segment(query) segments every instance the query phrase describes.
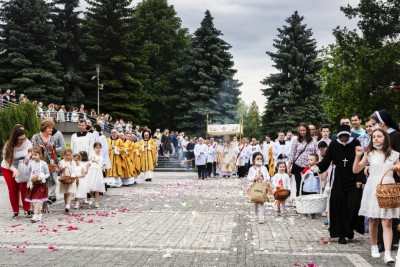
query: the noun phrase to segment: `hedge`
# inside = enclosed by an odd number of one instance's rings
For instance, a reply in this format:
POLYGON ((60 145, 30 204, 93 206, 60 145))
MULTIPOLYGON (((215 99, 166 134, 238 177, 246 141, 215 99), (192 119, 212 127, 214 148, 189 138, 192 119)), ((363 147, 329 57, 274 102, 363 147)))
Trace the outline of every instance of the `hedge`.
MULTIPOLYGON (((31 138, 34 134, 39 132, 40 126, 40 121, 37 115, 37 111, 35 106, 31 103, 24 103, 22 104, 14 105, 4 108, 0 108, 0 148, 2 149, 6 140, 8 139, 11 130, 15 124, 21 124, 25 129, 27 138, 31 138)), ((0 157, 2 156, 0 153, 0 157)))

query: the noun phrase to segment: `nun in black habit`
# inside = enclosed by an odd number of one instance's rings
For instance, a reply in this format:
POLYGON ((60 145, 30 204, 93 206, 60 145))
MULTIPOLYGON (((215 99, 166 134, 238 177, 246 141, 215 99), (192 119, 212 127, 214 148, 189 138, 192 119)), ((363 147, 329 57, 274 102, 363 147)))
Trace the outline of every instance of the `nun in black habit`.
POLYGON ((323 159, 317 166, 317 171, 321 172, 325 172, 332 162, 333 166, 331 184, 330 208, 329 212, 330 218, 330 225, 329 230, 331 238, 339 238, 338 244, 347 244, 346 236, 349 240, 354 238, 354 230, 361 234, 364 234, 364 216, 358 216, 362 195, 361 183, 365 183, 365 178, 364 173, 354 174, 352 168, 355 157, 355 148, 361 145, 359 141, 351 137, 350 126, 346 125, 340 125, 337 139, 331 142, 323 159))

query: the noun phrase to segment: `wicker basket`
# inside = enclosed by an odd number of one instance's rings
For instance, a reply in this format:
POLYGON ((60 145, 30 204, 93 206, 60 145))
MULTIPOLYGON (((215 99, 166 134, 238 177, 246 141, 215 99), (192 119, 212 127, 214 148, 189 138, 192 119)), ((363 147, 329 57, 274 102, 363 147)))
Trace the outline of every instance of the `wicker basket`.
POLYGON ((65 184, 72 184, 75 180, 76 178, 75 177, 71 177, 71 171, 69 167, 66 167, 62 175, 58 180, 62 183, 65 184), (68 176, 67 174, 67 169, 69 174, 68 176))
POLYGON ((286 189, 282 189, 280 190, 275 192, 274 195, 275 200, 282 201, 286 200, 290 195, 291 191, 286 189))
POLYGON ((376 189, 376 193, 378 204, 380 208, 399 208, 400 206, 400 183, 398 183, 382 184, 383 180, 386 175, 392 169, 388 169, 381 177, 376 189))
POLYGON ((31 180, 32 184, 37 185, 42 183, 42 180, 40 180, 38 175, 33 175, 35 176, 32 176, 31 180))
POLYGON ((57 164, 54 163, 50 163, 48 164, 49 172, 52 173, 56 172, 57 168, 57 164))
MULTIPOLYGON (((323 194, 322 193, 322 187, 321 185, 320 194, 304 195, 303 197, 302 192, 302 190, 300 190, 300 195, 295 199, 297 213, 304 214, 322 213, 326 210, 327 202, 327 196, 323 194)), ((304 177, 302 174, 302 179, 300 185, 300 189, 302 188, 302 184, 304 183, 304 177)))

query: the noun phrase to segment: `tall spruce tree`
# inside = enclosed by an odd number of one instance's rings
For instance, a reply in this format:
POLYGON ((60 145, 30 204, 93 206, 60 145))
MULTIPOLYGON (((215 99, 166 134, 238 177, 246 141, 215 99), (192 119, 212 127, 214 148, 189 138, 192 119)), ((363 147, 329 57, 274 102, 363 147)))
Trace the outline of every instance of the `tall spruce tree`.
POLYGON ((262 120, 263 127, 267 134, 274 135, 279 131, 288 130, 294 131, 300 122, 308 122, 318 125, 322 123, 325 117, 322 107, 322 97, 320 87, 321 82, 318 73, 322 66, 321 61, 317 59, 318 54, 315 40, 312 37, 312 31, 302 22, 304 18, 295 11, 293 15, 286 19, 287 24, 278 29, 278 38, 274 40, 273 46, 278 50, 275 52, 266 52, 275 63, 274 66, 280 72, 272 74, 261 82, 264 85, 269 87, 262 89, 263 95, 267 97, 267 102, 262 120))
POLYGON ((255 138, 258 140, 260 140, 262 136, 261 125, 261 118, 259 110, 257 103, 253 101, 250 106, 248 110, 246 118, 244 121, 244 136, 250 138, 255 138))
POLYGON ((81 89, 82 67, 86 62, 86 57, 82 49, 80 42, 82 35, 82 21, 78 16, 82 13, 76 10, 79 6, 79 0, 55 0, 53 8, 52 19, 55 28, 54 30, 56 38, 57 50, 57 58, 63 68, 61 78, 63 82, 64 91, 64 103, 77 105, 83 101, 84 96, 81 89))
POLYGON ((176 85, 176 71, 182 64, 183 53, 189 44, 190 38, 188 30, 181 27, 181 20, 177 15, 174 7, 169 5, 167 0, 144 0, 135 7, 133 15, 132 30, 138 55, 141 61, 137 65, 140 70, 138 71, 142 76, 143 84, 146 89, 147 93, 146 105, 149 110, 150 119, 149 124, 150 127, 169 127, 174 128, 177 126, 174 119, 177 113, 176 106, 180 101, 179 91, 176 85))
POLYGON ((100 113, 111 113, 114 118, 123 118, 129 120, 133 120, 135 123, 146 122, 148 110, 144 107, 143 86, 141 81, 136 78, 138 76, 134 63, 134 52, 132 47, 133 37, 130 30, 130 26, 132 15, 131 0, 87 0, 89 6, 85 15, 85 28, 84 37, 82 41, 84 45, 84 51, 88 58, 84 74, 84 89, 85 99, 94 107, 97 102, 97 87, 95 82, 89 79, 96 74, 95 69, 96 64, 101 64, 100 75, 100 81, 104 86, 104 90, 100 92, 100 113))
POLYGON ((180 129, 185 129, 188 133, 197 134, 204 133, 206 116, 209 115, 213 123, 237 123, 239 119, 237 112, 240 92, 239 88, 241 84, 233 78, 236 72, 233 68, 234 63, 228 49, 232 47, 220 37, 222 33, 214 27, 213 18, 207 9, 204 18, 201 23, 201 27, 196 30, 190 46, 186 53, 187 64, 180 69, 178 80, 180 84, 182 100, 179 106, 179 113, 177 117, 180 129))
POLYGON ((2 22, 0 26, 0 81, 5 89, 16 89, 18 93, 24 92, 29 98, 44 102, 48 102, 52 101, 58 103, 62 102, 62 96, 64 91, 59 78, 61 67, 60 63, 56 59, 55 39, 52 25, 49 20, 50 16, 50 8, 44 0, 9 0, 5 1, 1 1, 0 18, 2 22))

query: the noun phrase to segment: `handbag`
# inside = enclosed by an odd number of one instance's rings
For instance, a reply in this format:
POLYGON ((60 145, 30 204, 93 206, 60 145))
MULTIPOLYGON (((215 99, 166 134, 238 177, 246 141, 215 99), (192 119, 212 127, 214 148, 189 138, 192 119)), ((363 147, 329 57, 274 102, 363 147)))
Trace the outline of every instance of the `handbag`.
POLYGON ((267 190, 267 183, 263 182, 256 182, 254 183, 253 183, 249 191, 249 197, 251 202, 260 203, 264 203, 266 198, 267 190))
POLYGON ((30 177, 29 165, 25 164, 24 159, 20 159, 22 160, 19 160, 17 169, 19 173, 18 177, 15 178, 17 183, 24 183, 29 181, 30 177))

